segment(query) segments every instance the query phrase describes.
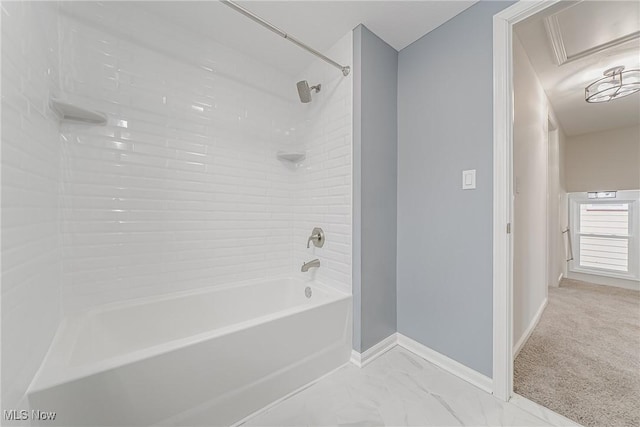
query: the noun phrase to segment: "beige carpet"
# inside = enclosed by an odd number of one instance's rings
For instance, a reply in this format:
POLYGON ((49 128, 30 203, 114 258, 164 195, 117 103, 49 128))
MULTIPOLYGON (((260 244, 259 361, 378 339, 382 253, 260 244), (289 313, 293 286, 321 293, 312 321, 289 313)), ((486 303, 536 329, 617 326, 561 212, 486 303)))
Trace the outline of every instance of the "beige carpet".
POLYGON ((570 280, 564 280, 559 288, 549 287, 548 305, 532 335, 526 343, 514 363, 514 388, 515 392, 587 427, 640 426, 640 292, 570 280))

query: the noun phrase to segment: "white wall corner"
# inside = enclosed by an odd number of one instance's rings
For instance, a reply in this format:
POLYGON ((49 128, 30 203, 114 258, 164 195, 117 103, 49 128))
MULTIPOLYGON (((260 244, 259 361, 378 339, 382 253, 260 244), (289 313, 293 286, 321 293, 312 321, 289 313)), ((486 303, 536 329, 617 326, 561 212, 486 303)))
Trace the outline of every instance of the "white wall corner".
POLYGON ((397 345, 412 353, 437 366, 445 371, 462 379, 488 393, 492 393, 493 387, 493 380, 485 375, 478 372, 410 338, 399 333, 394 333, 374 346, 362 353, 352 350, 350 362, 361 368, 364 367, 397 345))
POLYGON ((362 364, 361 362, 362 358, 361 357, 361 353, 357 352, 356 350, 352 350, 350 360, 351 363, 360 368, 362 368, 362 364))
POLYGON ((364 367, 394 347, 398 344, 398 334, 394 333, 362 353, 357 352, 356 350, 352 350, 350 362, 360 368, 364 367))
POLYGON ((515 359, 526 342, 532 334, 536 326, 537 326, 546 307, 548 302, 548 297, 543 300, 543 301, 527 328, 522 335, 517 341, 514 346, 513 353, 513 359, 515 362, 515 359))
POLYGON ((427 347, 408 337, 398 333, 397 340, 398 345, 446 371, 462 379, 488 393, 493 393, 493 380, 486 376, 432 349, 427 347))

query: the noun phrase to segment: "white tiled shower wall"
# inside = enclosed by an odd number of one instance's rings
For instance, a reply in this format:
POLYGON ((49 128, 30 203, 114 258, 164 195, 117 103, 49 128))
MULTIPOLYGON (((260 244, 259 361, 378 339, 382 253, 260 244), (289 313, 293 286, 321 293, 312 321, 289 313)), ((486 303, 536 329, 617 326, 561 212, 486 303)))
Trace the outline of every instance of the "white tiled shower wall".
MULTIPOLYGON (((323 266, 308 275, 350 291, 351 79, 318 60, 298 80, 240 53, 166 22, 136 5, 117 3, 71 3, 64 5, 61 31, 63 90, 73 100, 109 114, 109 125, 101 128, 69 126, 64 129, 62 204, 64 273, 63 309, 71 311, 102 303, 174 291, 298 273, 303 260, 319 257, 323 266), (301 104, 294 84, 301 79, 322 81, 323 89, 311 104, 301 104), (278 150, 307 150, 307 160, 296 169, 276 159, 278 150), (322 226, 328 235, 325 248, 306 251, 306 240, 314 226, 322 226)), ((330 52, 349 64, 351 56, 351 34, 347 36, 330 52)))
POLYGON ((64 134, 62 205, 64 257, 64 308, 70 310, 133 297, 289 274, 292 262, 294 172, 276 159, 276 151, 297 143, 292 131, 302 111, 295 101, 295 82, 262 64, 210 40, 198 38, 127 3, 71 4, 63 6, 62 31, 63 88, 74 100, 109 114, 107 127, 66 127, 64 134))
POLYGON ((58 91, 56 6, 52 3, 3 2, 0 11, 2 22, 2 145, 1 153, 2 251, 2 405, 5 410, 18 408, 29 384, 42 361, 55 332, 60 316, 61 269, 60 262, 58 191, 60 171, 60 145, 57 119, 48 108, 49 95, 58 91))
MULTIPOLYGON (((344 77, 340 71, 317 58, 296 80, 308 80, 309 85, 322 84, 321 92, 313 95, 312 102, 304 105, 305 120, 298 128, 298 135, 305 148, 307 157, 299 170, 299 175, 295 183, 294 248, 295 267, 297 271, 303 262, 316 258, 320 259, 321 267, 312 273, 321 281, 351 293, 352 203, 352 75, 344 77), (306 249, 306 243, 312 229, 319 225, 325 233, 326 241, 324 247, 306 249)), ((342 64, 352 64, 353 32, 349 32, 327 51, 328 56, 342 64)))

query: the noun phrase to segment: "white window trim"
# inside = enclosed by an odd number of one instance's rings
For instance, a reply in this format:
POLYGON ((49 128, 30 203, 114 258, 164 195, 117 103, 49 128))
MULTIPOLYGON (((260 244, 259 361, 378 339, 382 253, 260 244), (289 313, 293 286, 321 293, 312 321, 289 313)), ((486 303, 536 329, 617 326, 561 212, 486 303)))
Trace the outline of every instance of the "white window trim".
POLYGON ((589 199, 586 192, 572 193, 568 194, 569 206, 569 224, 573 247, 573 260, 569 262, 568 268, 570 272, 603 276, 631 280, 640 280, 640 254, 639 250, 640 232, 640 217, 639 213, 640 195, 640 191, 630 190, 628 191, 618 191, 616 197, 612 199, 589 199), (629 207, 628 268, 628 272, 621 272, 593 267, 586 267, 580 266, 579 239, 579 219, 580 212, 579 205, 584 203, 595 204, 628 203, 629 207))

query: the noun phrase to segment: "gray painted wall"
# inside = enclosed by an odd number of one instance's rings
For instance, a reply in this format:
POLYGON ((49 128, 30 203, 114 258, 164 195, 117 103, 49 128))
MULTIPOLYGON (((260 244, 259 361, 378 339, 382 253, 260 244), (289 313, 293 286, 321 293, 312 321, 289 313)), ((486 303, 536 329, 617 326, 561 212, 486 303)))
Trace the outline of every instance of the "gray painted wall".
POLYGON ((487 376, 492 376, 492 90, 492 16, 512 3, 481 1, 399 52, 398 97, 398 255, 397 265, 398 331, 403 334, 487 376), (477 190, 461 190, 462 172, 466 169, 476 169, 477 190))
POLYGON ((353 283, 354 305, 354 349, 362 353, 396 331, 396 265, 397 223, 396 219, 397 185, 397 92, 398 52, 361 24, 354 31, 354 178, 353 283))

